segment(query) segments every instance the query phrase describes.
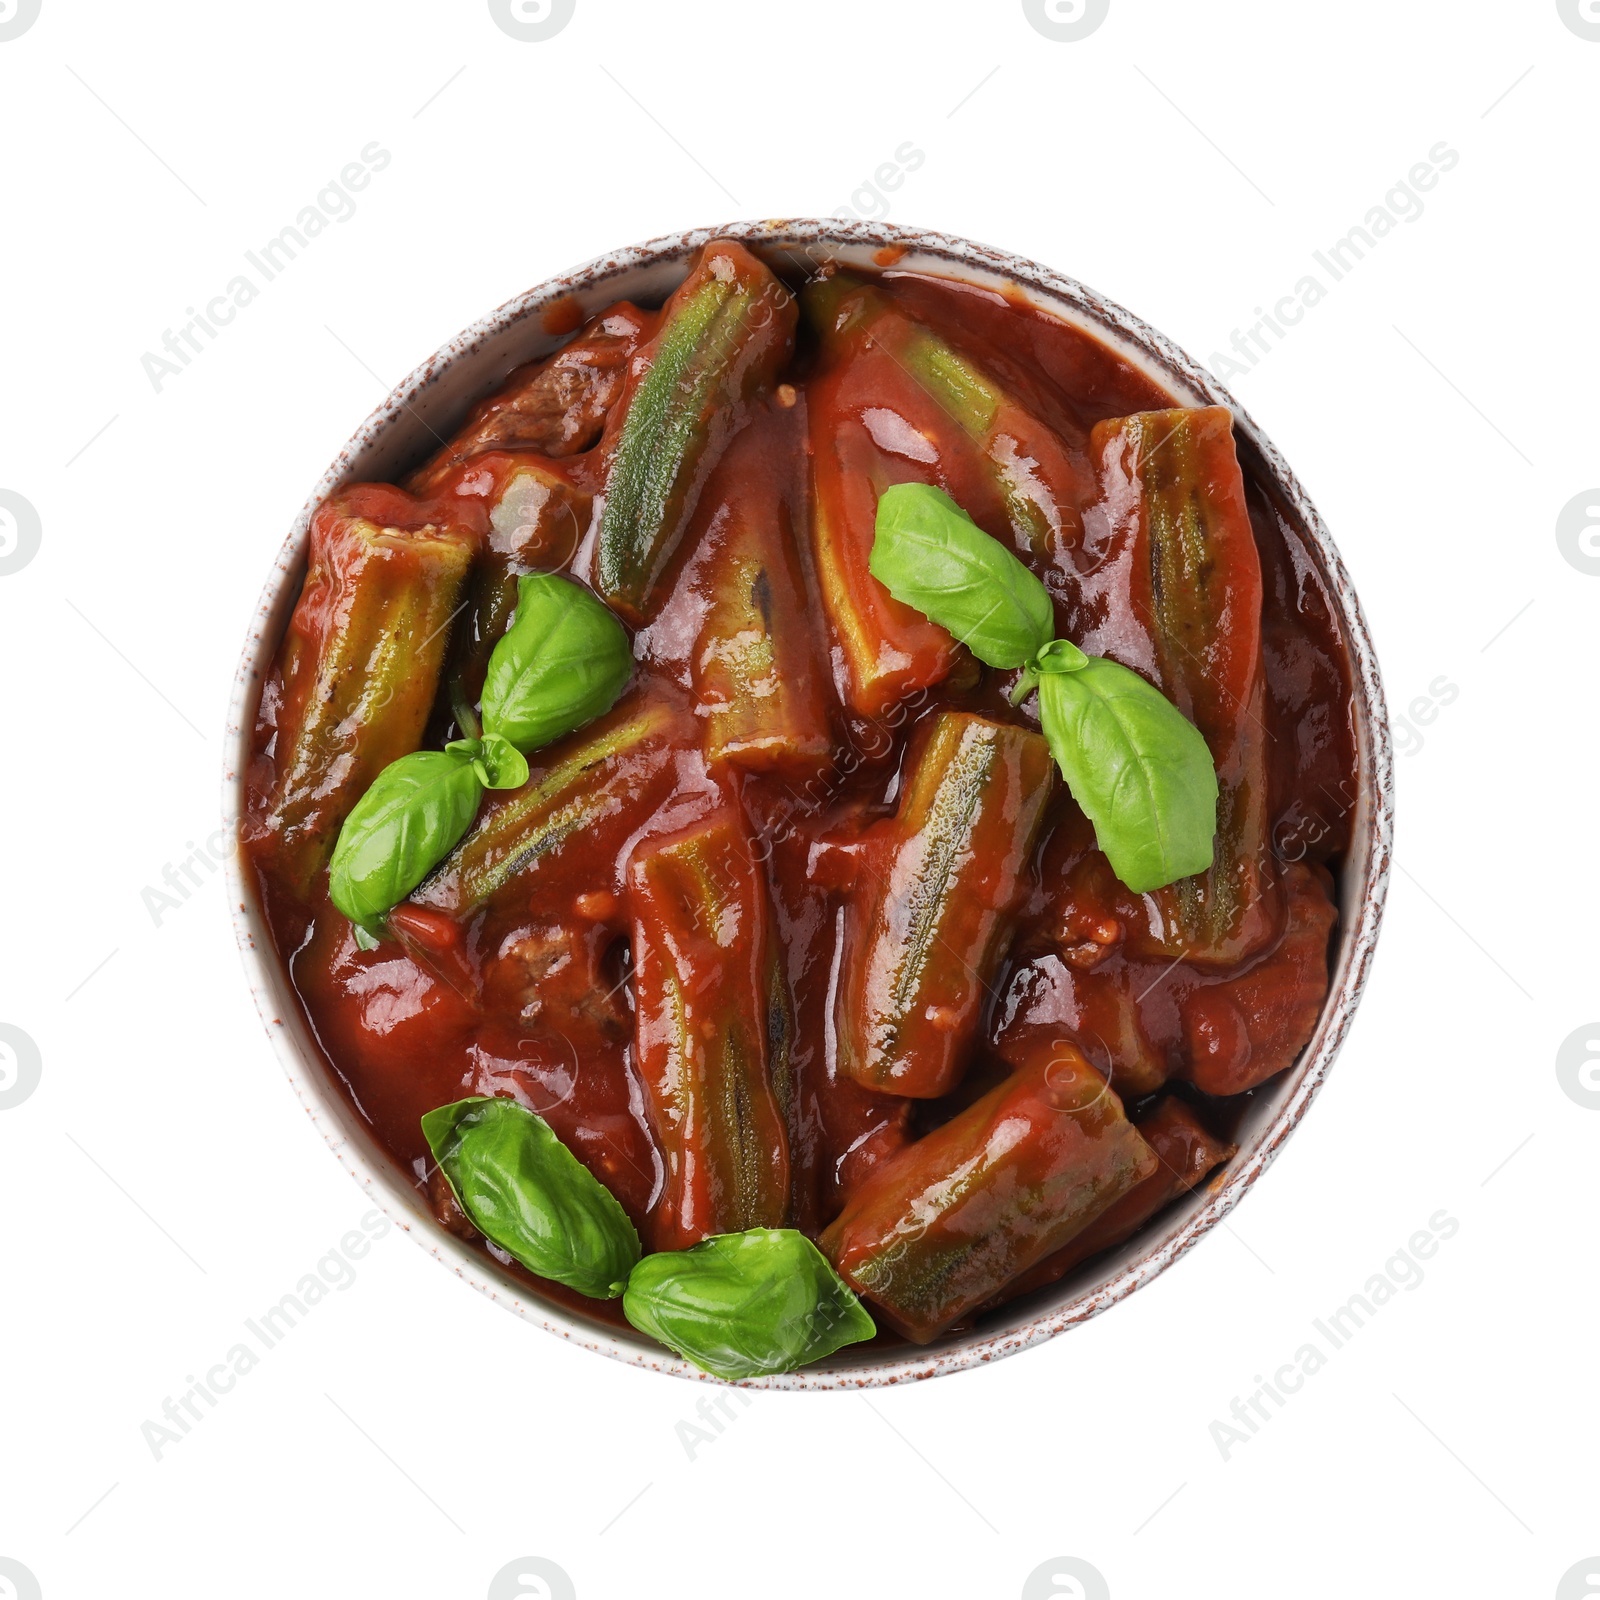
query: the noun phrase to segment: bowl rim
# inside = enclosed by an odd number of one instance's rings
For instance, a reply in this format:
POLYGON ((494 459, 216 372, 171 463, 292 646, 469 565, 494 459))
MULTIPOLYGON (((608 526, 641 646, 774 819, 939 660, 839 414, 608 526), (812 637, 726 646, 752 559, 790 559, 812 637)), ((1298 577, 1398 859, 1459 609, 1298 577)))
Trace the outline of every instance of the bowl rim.
MULTIPOLYGON (((1333 976, 1316 1032, 1294 1066, 1269 1083, 1271 1101, 1222 1173, 1177 1201, 1131 1240, 1047 1289, 1012 1303, 1006 1325, 969 1330, 927 1347, 893 1347, 876 1355, 853 1346, 810 1368, 740 1382, 742 1388, 833 1390, 889 1386, 974 1368, 1022 1351, 1099 1314, 1163 1273, 1229 1214, 1277 1156, 1327 1077, 1366 985, 1382 921, 1393 838, 1393 755, 1381 676, 1360 602, 1327 526, 1277 448, 1213 375, 1160 332, 1095 291, 1030 259, 953 235, 884 222, 800 218, 737 222, 669 234, 602 255, 534 286, 468 326, 407 376, 357 429, 312 489, 278 552, 248 630, 230 698, 223 770, 222 822, 232 843, 226 862, 233 924, 249 986, 283 1069, 306 1111, 346 1170, 393 1221, 471 1286, 561 1338, 625 1363, 697 1381, 723 1383, 640 1335, 544 1299, 435 1223, 410 1179, 373 1140, 342 1095, 287 982, 238 842, 257 701, 302 574, 310 518, 317 505, 415 422, 429 426, 416 407, 473 358, 520 349, 524 361, 562 342, 543 330, 539 313, 574 294, 588 297, 586 312, 622 294, 602 292, 618 278, 670 274, 711 238, 733 238, 796 263, 833 259, 935 273, 1021 292, 1030 303, 1085 329, 1190 404, 1223 404, 1234 415, 1236 435, 1314 561, 1334 606, 1348 661, 1357 743, 1358 792, 1344 877, 1333 976)), ((494 377, 474 381, 465 401, 481 397, 515 361, 502 358, 494 377)))

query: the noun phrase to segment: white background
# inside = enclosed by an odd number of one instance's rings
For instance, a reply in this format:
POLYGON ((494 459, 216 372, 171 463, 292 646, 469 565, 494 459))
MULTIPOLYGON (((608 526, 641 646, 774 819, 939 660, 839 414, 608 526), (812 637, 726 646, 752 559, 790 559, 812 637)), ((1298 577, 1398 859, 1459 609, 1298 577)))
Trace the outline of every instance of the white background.
MULTIPOLYGON (((480 1596, 514 1557, 555 1561, 579 1596, 1014 1595, 1052 1557, 1092 1562, 1113 1597, 1553 1595, 1572 1564, 1597 1554, 1594 1209, 1600 1117, 1557 1083, 1560 1042, 1598 1016, 1594 630, 1600 578, 1562 559, 1554 531, 1562 506, 1600 480, 1594 120, 1600 53, 1543 0, 1284 5, 1281 0, 1119 0, 1090 39, 1049 41, 1018 4, 586 0, 555 39, 519 43, 482 2, 133 6, 47 0, 34 27, 0 46, 5 202, 0 332, 0 484, 38 509, 40 552, 0 580, 6 886, 0 1019, 37 1042, 41 1084, 0 1119, 0 1555, 26 1567, 45 1596, 480 1596), (884 208, 861 184, 909 140, 926 158, 886 200, 890 217, 1004 246, 1081 277, 1207 360, 1444 140, 1460 164, 1234 391, 1293 463, 1332 526, 1367 608, 1397 718, 1442 677, 1457 693, 1401 738, 1397 869, 1375 972, 1343 1056, 1304 1126, 1237 1214, 1169 1274, 1096 1322, 998 1367, 872 1396, 759 1394, 691 1457, 678 1428, 708 1391, 572 1351, 458 1284, 397 1232, 159 1462, 140 1428, 320 1260, 366 1209, 288 1090, 247 994, 216 877, 156 924, 141 893, 216 828, 225 703, 248 619, 288 522, 338 446, 401 376, 469 321, 531 284, 614 246, 699 223, 884 208), (374 139, 393 161, 312 246, 157 394, 140 362, 374 139), (1210 1429, 1442 1208, 1460 1223, 1425 1271, 1226 1461, 1210 1429)), ((1092 1593, 1046 1573, 1026 1594, 1092 1593)))

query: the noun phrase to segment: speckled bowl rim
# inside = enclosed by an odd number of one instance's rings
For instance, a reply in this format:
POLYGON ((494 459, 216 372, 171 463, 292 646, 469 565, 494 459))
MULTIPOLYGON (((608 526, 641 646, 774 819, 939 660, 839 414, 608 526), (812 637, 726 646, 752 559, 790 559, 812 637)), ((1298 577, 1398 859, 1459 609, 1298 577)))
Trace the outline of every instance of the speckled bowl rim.
MULTIPOLYGON (((1047 1289, 1000 1309, 985 1325, 923 1348, 849 1349, 802 1371, 749 1381, 748 1388, 831 1390, 887 1386, 964 1370, 1018 1353, 1109 1309, 1173 1265, 1241 1201, 1295 1130, 1334 1063, 1367 979, 1378 938, 1390 867, 1393 818, 1392 748, 1378 663, 1359 601, 1326 525, 1276 448, 1213 376, 1159 332, 1089 288, 1030 260, 954 236, 888 224, 823 218, 745 222, 669 235, 597 258, 531 289, 469 327, 413 372, 357 430, 312 490, 289 530, 251 622, 233 687, 225 749, 222 821, 236 840, 258 696, 303 573, 309 520, 316 505, 347 481, 391 477, 423 451, 428 433, 446 434, 506 370, 560 342, 543 331, 540 313, 564 297, 576 295, 587 313, 620 297, 657 300, 681 277, 689 254, 714 237, 733 237, 792 260, 869 264, 880 250, 903 251, 895 265, 1018 290, 1032 302, 1089 330, 1187 404, 1222 404, 1234 413, 1241 452, 1293 522, 1337 607, 1351 674, 1360 774, 1350 852, 1341 878, 1341 917, 1332 985, 1313 1039, 1294 1066, 1259 1095, 1240 1131, 1240 1151, 1224 1171, 1175 1205, 1127 1244, 1047 1289)), ((641 1336, 545 1300, 437 1225, 407 1175, 375 1143, 340 1092, 288 986, 236 846, 227 863, 234 924, 250 987, 277 1053, 302 1105, 347 1170, 382 1209, 437 1259, 490 1298, 574 1344, 636 1366, 710 1383, 717 1381, 641 1336)))

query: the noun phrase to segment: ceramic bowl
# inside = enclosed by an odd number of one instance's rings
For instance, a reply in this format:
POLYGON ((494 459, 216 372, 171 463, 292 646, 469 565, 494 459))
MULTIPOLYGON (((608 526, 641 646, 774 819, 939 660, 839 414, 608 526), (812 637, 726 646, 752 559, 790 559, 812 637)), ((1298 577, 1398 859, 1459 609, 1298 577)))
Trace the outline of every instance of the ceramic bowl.
MULTIPOLYGON (((1188 405, 1222 404, 1234 413, 1240 458, 1299 537, 1334 602, 1347 659, 1359 751, 1350 848, 1339 879, 1340 914, 1331 986, 1316 1032, 1295 1066, 1258 1091, 1237 1133, 1238 1152, 1232 1162, 1120 1248, 1085 1265, 1060 1283, 1006 1305, 975 1328, 926 1347, 850 1348, 802 1371, 751 1381, 752 1388, 833 1389, 884 1386, 951 1373, 1015 1354, 1107 1310, 1172 1266, 1232 1210, 1282 1149, 1328 1074, 1361 996, 1379 933, 1391 853, 1393 787, 1391 746, 1377 661, 1356 594, 1324 522, 1271 442, 1207 371, 1155 330, 1089 288, 1032 261, 956 237, 879 223, 804 219, 735 224, 663 237, 609 254, 546 281, 470 326, 406 378, 340 450, 289 529, 248 632, 231 700, 223 799, 224 823, 236 839, 257 700, 303 576, 310 517, 317 504, 345 482, 396 478, 458 426, 471 405, 511 369, 554 348, 562 339, 546 331, 543 312, 574 296, 587 316, 619 298, 658 305, 683 278, 692 252, 714 237, 734 237, 803 271, 829 258, 847 266, 886 264, 1003 288, 1090 332, 1188 405)), ((386 1213, 456 1275, 526 1319, 576 1344, 624 1362, 703 1381, 716 1381, 638 1334, 547 1301, 438 1226, 407 1173, 376 1145, 337 1088, 294 998, 236 850, 229 865, 235 926, 251 988, 280 1059, 305 1109, 338 1158, 386 1213)))

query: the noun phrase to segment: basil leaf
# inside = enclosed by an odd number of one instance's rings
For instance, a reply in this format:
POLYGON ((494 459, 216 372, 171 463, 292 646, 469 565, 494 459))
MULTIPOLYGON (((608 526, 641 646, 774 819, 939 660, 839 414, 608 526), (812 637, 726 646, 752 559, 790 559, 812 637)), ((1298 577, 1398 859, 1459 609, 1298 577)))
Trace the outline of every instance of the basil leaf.
POLYGON ((354 923, 371 934, 380 932, 383 915, 411 892, 460 839, 475 817, 483 788, 471 756, 459 748, 443 751, 420 751, 393 761, 381 772, 344 821, 328 867, 331 902, 354 923))
POLYGON ((502 737, 524 754, 539 748, 599 717, 614 704, 633 671, 632 649, 626 632, 608 608, 580 584, 552 573, 521 576, 514 619, 490 655, 481 702, 484 733, 502 737))
POLYGON ((1020 705, 1037 688, 1041 674, 1061 672, 1074 672, 1082 669, 1091 658, 1069 640, 1057 639, 1045 645, 1028 664, 1011 691, 1009 698, 1013 706, 1020 705))
POLYGON ((995 668, 1023 667, 1053 636, 1054 607, 1042 583, 1007 548, 981 530, 944 491, 923 484, 901 484, 886 489, 879 500, 869 570, 896 598, 946 628, 980 660, 995 668))
POLYGON ((1121 882, 1141 894, 1205 870, 1212 864, 1218 794, 1215 766, 1203 736, 1163 695, 1135 672, 1105 658, 1091 657, 1078 670, 1060 670, 1042 659, 1039 691, 1042 728, 1074 798, 1095 826, 1098 842, 1121 882))
POLYGON ((528 781, 529 771, 526 757, 500 735, 489 734, 480 739, 471 738, 452 741, 445 746, 446 752, 461 752, 467 755, 480 782, 486 789, 510 789, 520 787, 528 781))
POLYGON ((1068 673, 1080 671, 1087 665, 1091 658, 1075 644, 1066 639, 1055 639, 1039 650, 1030 666, 1040 675, 1055 673, 1068 673))
POLYGON ((620 1295, 640 1254, 639 1238, 623 1207, 560 1140, 544 1119, 509 1099, 473 1097, 425 1113, 420 1123, 433 1155, 467 1217, 491 1240, 536 1275, 559 1282, 591 1297, 606 1299, 620 1295))
POLYGON ((877 1332, 871 1318, 829 1262, 805 1235, 793 1229, 756 1229, 714 1236, 684 1251, 647 1255, 633 1270, 622 1302, 629 1323, 715 1376, 734 1379, 788 1371, 824 1357, 844 1345, 872 1337, 877 1332))

